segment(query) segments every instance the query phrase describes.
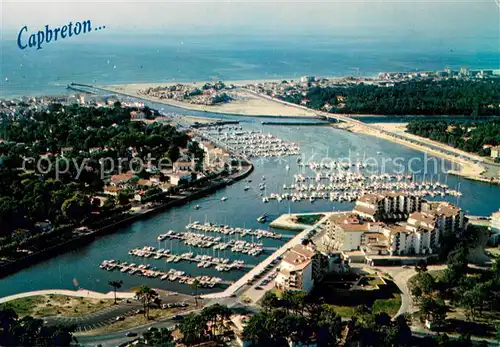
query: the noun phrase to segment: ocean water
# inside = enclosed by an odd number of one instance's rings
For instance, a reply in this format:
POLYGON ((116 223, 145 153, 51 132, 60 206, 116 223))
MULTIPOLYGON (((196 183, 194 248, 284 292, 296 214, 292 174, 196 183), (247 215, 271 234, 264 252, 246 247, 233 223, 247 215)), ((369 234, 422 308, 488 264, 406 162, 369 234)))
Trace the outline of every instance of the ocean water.
POLYGON ((235 36, 185 36, 168 34, 160 36, 146 36, 127 39, 123 38, 96 42, 84 37, 47 44, 40 50, 20 50, 15 41, 4 40, 1 44, 0 79, 0 97, 30 95, 63 94, 67 83, 74 82, 99 84, 174 81, 234 80, 277 78, 295 78, 305 75, 334 76, 355 75, 358 68, 361 75, 370 76, 382 71, 440 70, 447 66, 496 69, 500 68, 498 38, 429 40, 409 37, 383 37, 371 38, 363 36, 325 36, 313 35, 273 37, 241 35, 235 36))

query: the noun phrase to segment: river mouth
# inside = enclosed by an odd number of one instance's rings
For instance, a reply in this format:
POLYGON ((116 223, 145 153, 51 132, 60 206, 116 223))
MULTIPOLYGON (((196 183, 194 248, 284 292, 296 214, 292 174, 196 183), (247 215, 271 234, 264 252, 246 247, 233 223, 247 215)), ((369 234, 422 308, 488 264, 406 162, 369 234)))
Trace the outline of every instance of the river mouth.
MULTIPOLYGON (((170 230, 182 231, 190 221, 210 222, 254 229, 268 229, 268 224, 258 223, 257 218, 266 213, 271 220, 285 213, 337 211, 351 210, 353 203, 318 200, 313 203, 306 201, 294 203, 288 201, 263 203, 259 183, 265 181, 268 193, 281 191, 283 184, 291 184, 295 173, 299 172, 298 156, 274 158, 253 158, 254 172, 247 178, 210 195, 144 220, 138 221, 112 234, 101 237, 90 244, 50 259, 2 279, 0 296, 41 289, 74 289, 83 288, 103 292, 110 292, 109 280, 124 280, 123 290, 130 290, 143 284, 156 288, 191 294, 195 291, 186 284, 130 275, 115 270, 109 272, 98 268, 104 259, 114 259, 131 263, 149 263, 156 268, 164 270, 172 269, 181 270, 191 275, 219 276, 228 281, 237 281, 248 269, 228 271, 221 274, 213 268, 199 268, 193 263, 166 263, 164 259, 143 259, 127 254, 131 249, 146 246, 153 246, 157 248, 170 248, 173 253, 189 252, 189 248, 180 243, 158 242, 157 236, 170 230), (225 202, 220 199, 227 196, 225 202)), ((273 121, 273 118, 231 116, 202 112, 184 110, 148 101, 148 106, 167 112, 217 119, 238 120, 243 128, 249 130, 261 130, 287 141, 298 143, 301 149, 301 161, 320 161, 322 157, 337 158, 373 158, 374 162, 381 163, 384 158, 401 158, 406 162, 418 157, 423 168, 426 157, 421 153, 372 136, 356 134, 326 126, 274 125, 262 125, 263 120, 273 121)), ((450 176, 438 165, 435 171, 429 170, 415 175, 414 179, 439 181, 456 190, 460 182, 461 197, 445 197, 449 202, 456 203, 470 215, 489 215, 500 207, 496 197, 500 196, 500 187, 450 176)), ((220 252, 220 256, 242 261, 253 266, 273 252, 267 251, 257 257, 241 254, 220 252)), ((262 239, 264 247, 277 248, 289 239, 280 240, 262 239)), ((223 287, 200 288, 199 293, 222 291, 223 287)), ((211 249, 192 250, 198 254, 213 255, 211 249)), ((384 169, 391 173, 396 167, 388 163, 384 169)), ((283 234, 294 236, 297 232, 278 230, 283 234)), ((444 162, 444 169, 449 168, 449 163, 444 162)))

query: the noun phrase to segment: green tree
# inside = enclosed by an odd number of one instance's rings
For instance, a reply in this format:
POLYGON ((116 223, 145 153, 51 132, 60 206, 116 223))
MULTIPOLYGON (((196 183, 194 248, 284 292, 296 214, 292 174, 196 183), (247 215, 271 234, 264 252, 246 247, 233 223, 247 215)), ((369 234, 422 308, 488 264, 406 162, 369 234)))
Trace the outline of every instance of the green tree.
POLYGON ((118 193, 117 198, 119 205, 124 206, 130 203, 130 193, 127 192, 122 190, 118 193))
POLYGON ((419 272, 414 278, 411 283, 410 288, 412 295, 419 300, 423 297, 428 296, 434 291, 435 287, 435 281, 433 277, 427 272, 419 272))
POLYGON ((269 291, 267 292, 266 292, 261 300, 260 304, 266 311, 270 311, 270 310, 275 308, 278 307, 279 300, 277 296, 274 292, 270 291, 269 291))
POLYGON ((36 319, 29 316, 19 318, 13 309, 8 308, 0 310, 0 346, 38 346, 42 347, 57 346, 69 346, 75 340, 73 336, 74 327, 50 326, 45 326, 43 320, 36 319))
POLYGON ((150 319, 149 315, 149 311, 150 305, 157 297, 158 299, 158 293, 154 290, 147 286, 143 285, 141 285, 137 291, 136 289, 135 295, 136 299, 142 302, 144 307, 144 314, 147 319, 150 319))
POLYGON ((116 296, 117 290, 121 288, 123 283, 123 281, 121 280, 114 280, 107 283, 113 288, 114 294, 114 302, 116 305, 117 301, 117 297, 116 296))
POLYGON ((168 158, 170 159, 172 163, 176 162, 179 159, 180 155, 180 150, 178 146, 172 144, 169 148, 167 154, 168 158))
POLYGON ((183 342, 188 345, 193 345, 205 341, 207 338, 205 334, 206 327, 207 323, 205 319, 202 315, 196 314, 191 314, 186 316, 179 326, 179 330, 183 335, 183 342))
POLYGON ((164 347, 173 347, 176 345, 173 341, 172 333, 169 329, 165 328, 161 328, 160 330, 156 331, 148 331, 142 334, 141 343, 147 346, 164 347))
POLYGON ((189 286, 194 289, 195 293, 194 294, 195 302, 195 306, 198 307, 198 289, 200 284, 199 280, 195 279, 191 285, 189 286))

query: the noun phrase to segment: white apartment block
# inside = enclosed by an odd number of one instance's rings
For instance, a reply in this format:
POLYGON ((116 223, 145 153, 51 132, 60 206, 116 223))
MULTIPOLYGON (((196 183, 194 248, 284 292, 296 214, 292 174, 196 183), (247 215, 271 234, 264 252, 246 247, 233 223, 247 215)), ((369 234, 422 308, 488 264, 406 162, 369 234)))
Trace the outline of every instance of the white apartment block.
POLYGON ((341 252, 361 251, 364 255, 422 255, 436 253, 440 248, 443 235, 447 233, 461 233, 466 227, 466 221, 463 210, 448 202, 428 202, 417 198, 391 193, 387 194, 370 194, 359 199, 352 213, 332 215, 327 223, 327 231, 323 238, 325 245, 341 252))
POLYGON ((285 290, 297 290, 309 293, 317 282, 321 281, 328 273, 335 272, 346 272, 347 270, 340 253, 327 255, 319 252, 311 245, 305 245, 299 244, 287 251, 284 256, 279 267, 279 271, 274 283, 278 289, 285 290))
POLYGON ((356 205, 354 211, 364 218, 374 221, 382 219, 401 219, 406 217, 412 212, 420 210, 422 201, 422 200, 419 196, 406 195, 403 193, 391 193, 377 194, 367 194, 361 197, 356 201, 356 205))
POLYGON ((282 290, 296 290, 303 291, 308 293, 312 290, 314 285, 313 270, 313 259, 315 252, 306 246, 300 245, 296 245, 285 254, 280 265, 279 272, 275 280, 276 287, 282 290))

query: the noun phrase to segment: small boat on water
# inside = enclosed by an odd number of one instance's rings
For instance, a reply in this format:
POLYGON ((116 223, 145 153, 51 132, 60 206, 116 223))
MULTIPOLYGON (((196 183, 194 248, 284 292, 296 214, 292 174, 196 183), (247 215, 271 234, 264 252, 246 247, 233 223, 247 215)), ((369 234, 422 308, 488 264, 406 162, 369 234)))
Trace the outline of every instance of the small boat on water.
POLYGON ((223 197, 222 196, 221 201, 226 201, 227 199, 227 197, 223 197))
POLYGON ((247 191, 251 188, 249 186, 245 186, 244 189, 244 191, 247 191))
POLYGON ((195 204, 194 209, 198 210, 200 207, 200 205, 196 205, 195 204))
POLYGON ((260 223, 265 223, 267 220, 267 216, 268 218, 267 214, 264 213, 264 214, 258 217, 257 220, 260 223))

